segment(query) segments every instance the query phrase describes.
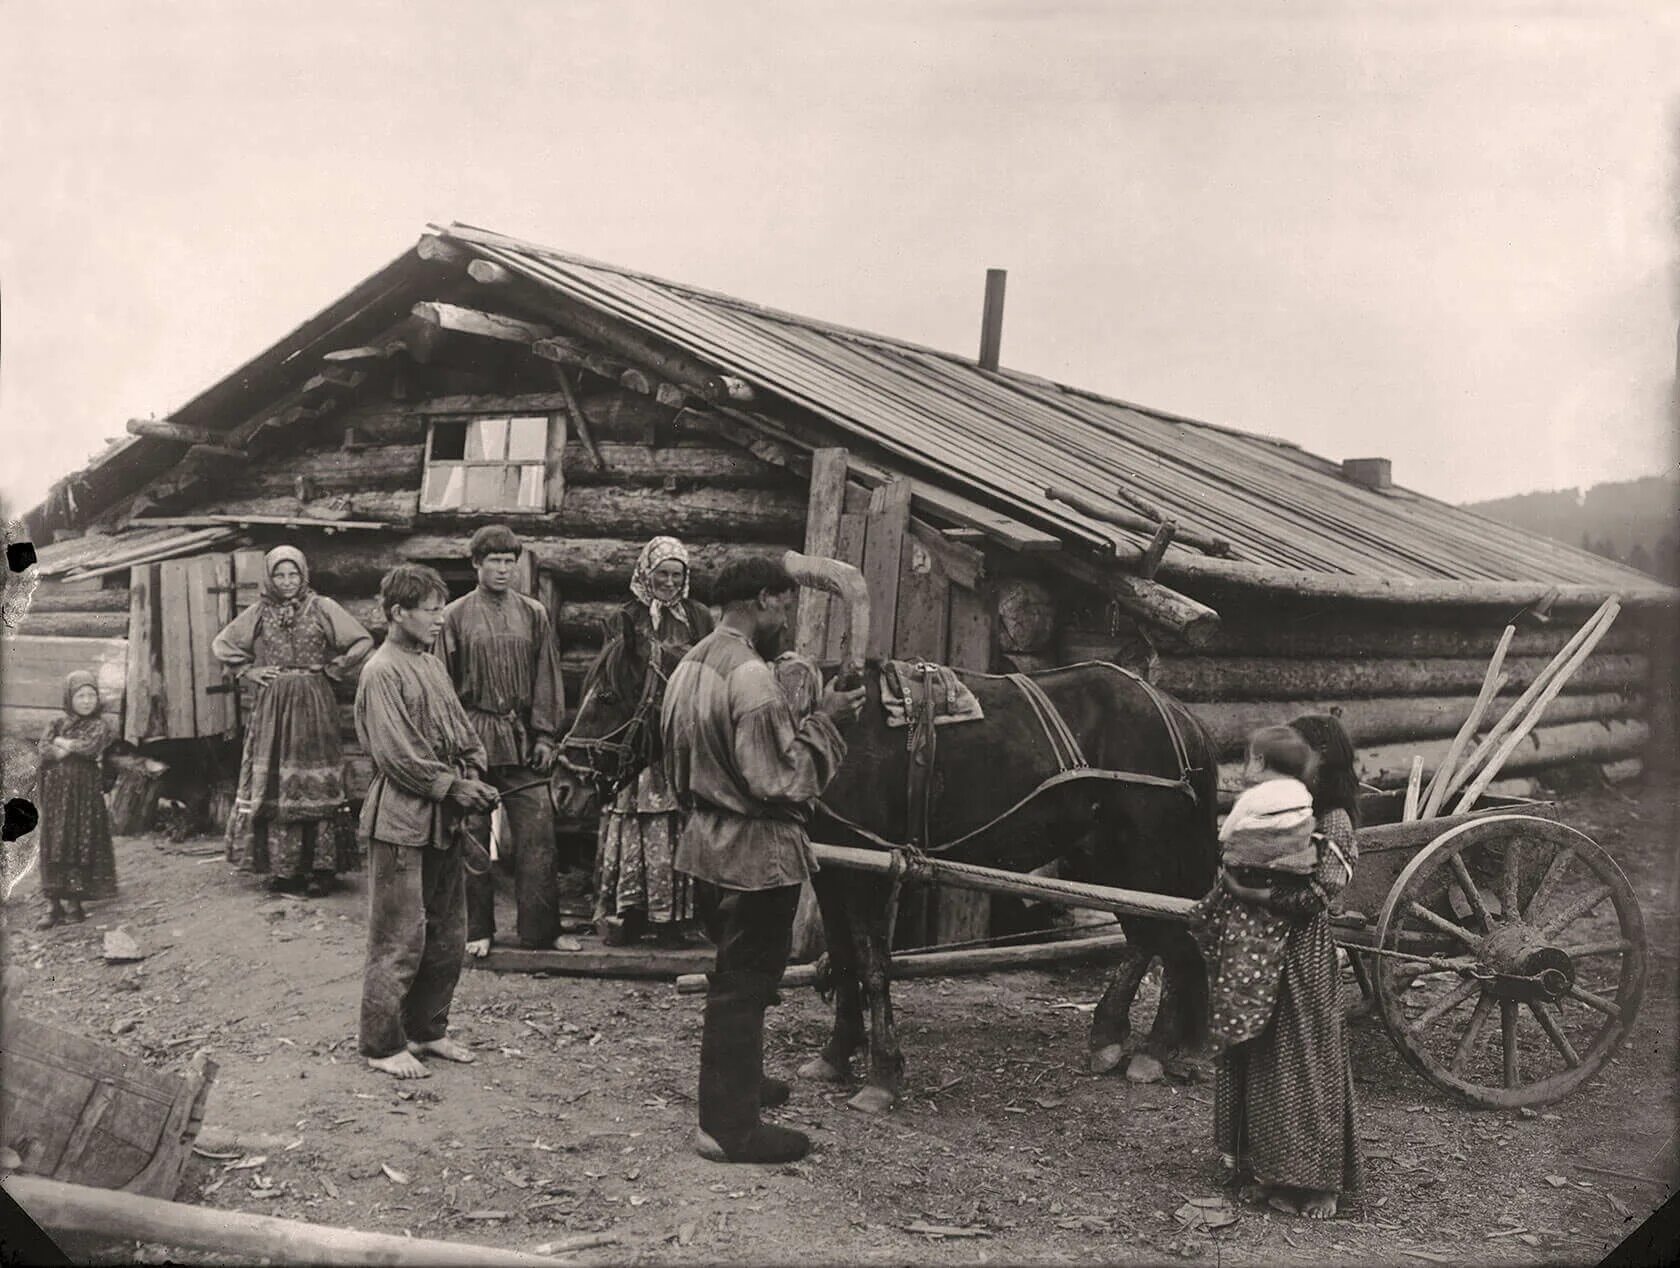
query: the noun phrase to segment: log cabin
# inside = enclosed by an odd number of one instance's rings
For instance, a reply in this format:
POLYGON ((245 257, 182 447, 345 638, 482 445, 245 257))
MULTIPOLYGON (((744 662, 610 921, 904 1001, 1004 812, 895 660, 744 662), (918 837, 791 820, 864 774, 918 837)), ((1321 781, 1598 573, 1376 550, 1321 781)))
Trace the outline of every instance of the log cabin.
MULTIPOLYGON (((1673 590, 1614 562, 1491 521, 1397 485, 1384 458, 1321 458, 1290 443, 1129 403, 999 366, 1003 279, 989 278, 980 358, 973 359, 787 313, 462 225, 431 226, 414 247, 165 418, 130 420, 126 436, 58 484, 25 521, 39 552, 34 606, 5 647, 4 724, 32 734, 56 707, 63 672, 94 666, 127 743, 191 773, 194 786, 225 789, 236 766, 241 703, 208 650, 216 629, 255 597, 262 550, 289 541, 309 554, 314 583, 380 633, 375 593, 383 570, 408 559, 438 565, 457 594, 471 586, 465 543, 476 525, 506 521, 530 543, 522 585, 551 611, 573 702, 643 540, 675 533, 694 548, 697 598, 731 553, 799 548, 861 566, 875 606, 869 654, 922 658, 990 672, 1106 659, 1129 666, 1196 707, 1233 763, 1250 729, 1308 711, 1336 711, 1359 744, 1362 777, 1378 788, 1405 784, 1416 756, 1428 775, 1467 716, 1503 627, 1515 623, 1504 700, 1513 699, 1604 597, 1621 596, 1623 615, 1507 766, 1518 777, 1585 762, 1625 774, 1657 752, 1673 754, 1673 590)), ((939 893, 906 928, 912 938, 948 942, 982 932, 987 918, 971 896, 939 893)), ((798 611, 800 649, 837 661, 845 632, 827 597, 809 594, 798 611)), ((366 787, 366 759, 351 748, 352 787, 366 787)))

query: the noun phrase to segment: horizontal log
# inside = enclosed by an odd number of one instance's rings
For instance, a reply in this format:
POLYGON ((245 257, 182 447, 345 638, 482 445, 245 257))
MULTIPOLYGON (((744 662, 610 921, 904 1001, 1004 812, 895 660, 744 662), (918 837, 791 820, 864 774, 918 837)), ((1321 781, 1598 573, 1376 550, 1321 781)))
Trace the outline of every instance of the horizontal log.
POLYGON ((162 420, 130 419, 126 425, 127 432, 132 435, 172 441, 189 445, 213 445, 226 438, 222 435, 204 428, 182 425, 162 420))
MULTIPOLYGON (((1505 622, 1503 615, 1482 625, 1425 625, 1392 620, 1379 623, 1354 622, 1335 611, 1293 620, 1273 612, 1225 607, 1217 628, 1209 629, 1197 646, 1201 655, 1274 657, 1293 659, 1375 658, 1480 658, 1484 667, 1500 638, 1505 622)), ((1565 622, 1551 627, 1519 629, 1507 652, 1512 657, 1550 657, 1563 647, 1578 625, 1565 622)), ((1618 621, 1598 647, 1600 653, 1645 650, 1650 635, 1628 622, 1618 621)), ((1082 658, 1112 643, 1105 630, 1073 626, 1064 638, 1072 659, 1082 658)))
POLYGON ((87 638, 127 638, 129 616, 125 604, 121 611, 96 611, 64 612, 45 610, 32 606, 16 628, 22 634, 87 638))
MULTIPOLYGON (((1208 702, 1189 705, 1190 711, 1207 727, 1222 757, 1242 756, 1248 736, 1261 727, 1286 723, 1305 714, 1336 714, 1355 744, 1373 744, 1394 740, 1451 737, 1466 720, 1475 700, 1473 696, 1413 696, 1360 699, 1324 699, 1267 701, 1208 702)), ((1561 696, 1548 708, 1547 720, 1554 723, 1644 715, 1647 701, 1639 692, 1592 692, 1561 696)), ((1496 697, 1489 714, 1496 719, 1518 699, 1517 691, 1496 697)))
POLYGON ((411 310, 414 316, 445 331, 528 345, 534 341, 547 338, 554 332, 544 325, 490 312, 439 302, 420 302, 411 310))
POLYGON ((30 613, 57 612, 127 612, 131 603, 126 585, 103 588, 84 588, 79 585, 67 587, 63 584, 43 581, 37 584, 31 596, 30 613))
POLYGON ((415 252, 419 259, 429 262, 450 265, 463 264, 469 258, 465 248, 434 233, 428 233, 421 236, 416 245, 415 252))
POLYGON ((1659 606, 1672 609, 1680 600, 1680 592, 1653 580, 1647 582, 1630 577, 1625 585, 1578 584, 1556 585, 1544 581, 1428 580, 1365 577, 1339 573, 1281 569, 1236 560, 1212 558, 1171 548, 1161 563, 1160 574, 1165 581, 1222 606, 1246 596, 1255 601, 1264 597, 1337 601, 1386 606, 1496 609, 1506 614, 1540 603, 1551 595, 1553 612, 1592 611, 1610 597, 1619 597, 1625 607, 1659 606))
POLYGON ((186 459, 216 464, 245 464, 251 460, 251 455, 247 450, 223 444, 199 443, 191 446, 186 453, 186 459))
MULTIPOLYGON (((1124 934, 1112 932, 1070 939, 1018 946, 977 948, 897 954, 892 957, 891 971, 894 981, 1024 969, 1114 956, 1128 944, 1124 934)), ((786 968, 778 985, 784 989, 816 985, 816 966, 798 963, 786 968)), ((706 973, 679 976, 676 985, 679 994, 704 994, 709 986, 706 973)))
POLYGON ((324 528, 339 520, 388 525, 394 528, 410 527, 418 513, 418 492, 370 490, 346 494, 337 494, 301 501, 293 494, 239 494, 236 486, 224 481, 219 489, 210 489, 208 498, 191 506, 192 512, 236 520, 246 516, 252 519, 318 521, 324 528))
MULTIPOLYGON (((398 538, 364 539, 331 539, 305 546, 311 562, 312 578, 320 578, 322 589, 329 593, 365 594, 375 592, 384 573, 401 562, 415 562, 466 570, 470 535, 415 534, 398 538)), ((563 594, 628 595, 626 587, 645 540, 618 538, 564 538, 539 536, 534 532, 520 535, 541 569, 554 574, 563 594)), ((694 540, 688 541, 694 597, 705 600, 720 568, 731 558, 754 556, 779 561, 787 549, 781 545, 694 540)))
MULTIPOLYGON (((1650 728, 1642 720, 1618 718, 1606 721, 1590 721, 1538 727, 1521 744, 1502 769, 1501 775, 1514 775, 1575 762, 1601 763, 1641 754, 1649 738, 1650 728)), ((1426 778, 1434 772, 1450 747, 1450 738, 1361 746, 1356 750, 1357 772, 1361 781, 1379 788, 1400 788, 1408 781, 1413 756, 1422 756, 1426 778)), ((1219 769, 1222 798, 1241 787, 1242 763, 1222 763, 1219 769)))
POLYGON ((63 716, 63 708, 14 704, 8 702, 0 706, 0 732, 14 741, 19 741, 29 744, 37 742, 51 722, 63 716))
MULTIPOLYGON (((1396 659, 1321 659, 1182 657, 1162 657, 1152 682, 1184 701, 1320 699, 1406 695, 1453 695, 1478 691, 1486 671, 1486 659, 1426 658, 1396 659)), ((1575 692, 1643 686, 1649 674, 1648 659, 1641 655, 1593 655, 1569 681, 1568 689, 1575 692)), ((1523 689, 1548 662, 1545 657, 1507 658, 1505 666, 1512 688, 1523 689)))
POLYGON ((121 1191, 79 1185, 16 1172, 5 1179, 5 1189, 29 1217, 44 1229, 77 1232, 126 1241, 208 1251, 219 1257, 253 1258, 279 1262, 343 1265, 435 1266, 468 1263, 491 1266, 553 1266, 556 1261, 544 1256, 469 1243, 405 1237, 181 1203, 121 1191))
MULTIPOLYGON (((1210 607, 1148 578, 1134 576, 1111 567, 1105 567, 1070 552, 1058 552, 1047 557, 1050 566, 1093 589, 1136 621, 1152 630, 1165 632, 1171 640, 1183 646, 1200 650, 1208 644, 1221 624, 1221 615, 1210 607)), ((1099 654, 1092 656, 1075 653, 1066 657, 1070 662, 1085 659, 1110 660, 1115 642, 1105 636, 1099 654)))
POLYGON ((675 948, 639 947, 611 950, 599 947, 587 947, 579 951, 515 948, 494 946, 487 957, 466 959, 468 967, 506 973, 547 973, 570 976, 672 981, 704 969, 715 960, 715 951, 705 947, 682 949, 675 948))

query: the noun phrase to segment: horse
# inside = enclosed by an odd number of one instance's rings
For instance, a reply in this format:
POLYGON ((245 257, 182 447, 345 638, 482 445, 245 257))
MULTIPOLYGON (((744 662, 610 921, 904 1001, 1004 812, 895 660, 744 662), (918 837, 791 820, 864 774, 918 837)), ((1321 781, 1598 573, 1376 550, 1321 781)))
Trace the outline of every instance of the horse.
MULTIPOLYGON (((1210 890, 1217 870, 1217 752, 1203 725, 1180 703, 1129 671, 1107 663, 1089 662, 1031 674, 1003 675, 951 670, 980 704, 983 719, 924 727, 937 735, 924 795, 912 809, 911 770, 929 755, 911 751, 905 727, 889 725, 877 664, 865 671, 866 705, 847 735, 848 751, 840 771, 813 809, 812 834, 818 840, 878 849, 912 843, 931 856, 1025 872, 1059 859, 1066 877, 1192 899, 1210 890)), ((829 1040, 799 1071, 802 1078, 846 1082, 854 1054, 867 1046, 867 1081, 848 1103, 865 1112, 882 1112, 896 1103, 905 1071, 891 1008, 890 912, 896 905, 894 883, 885 878, 828 866, 812 875, 827 946, 827 975, 836 1006, 829 1040)), ((1162 963, 1163 990, 1145 1049, 1171 1067, 1195 1066, 1208 1045, 1205 963, 1184 925, 1159 919, 1122 916, 1127 943, 1092 1020, 1089 1061, 1094 1073, 1112 1072, 1127 1058, 1132 1001, 1153 962, 1162 963)), ((597 781, 604 799, 638 771, 659 723, 655 706, 671 664, 650 665, 634 647, 615 642, 603 651, 589 675, 576 719, 560 746, 562 762, 597 781)), ((782 659, 777 676, 785 682, 798 678, 782 659)), ((827 676, 812 662, 802 661, 806 675, 827 676)), ((815 680, 803 694, 815 699, 815 680)))

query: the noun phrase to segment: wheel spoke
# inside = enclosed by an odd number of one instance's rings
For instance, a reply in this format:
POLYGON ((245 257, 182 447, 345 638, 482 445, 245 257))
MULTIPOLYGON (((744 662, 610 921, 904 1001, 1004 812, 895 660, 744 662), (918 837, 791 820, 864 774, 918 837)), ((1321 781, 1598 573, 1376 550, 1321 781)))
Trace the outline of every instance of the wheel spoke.
POLYGON ((1408 900, 1408 910, 1415 916, 1470 947, 1475 948, 1480 946, 1481 939, 1457 924, 1441 916, 1414 900, 1408 900))
POLYGON ((1581 1002, 1613 1019, 1620 1019, 1620 1009, 1614 1002, 1576 985, 1572 985, 1568 991, 1568 996, 1581 1002))
POLYGON ((1567 1065, 1571 1068, 1578 1067, 1581 1063, 1580 1057, 1565 1034, 1559 1021, 1544 1002, 1530 1001, 1528 1007, 1555 1048, 1562 1054, 1567 1065))
POLYGON ((1552 893, 1561 879, 1563 873, 1574 856, 1570 849, 1562 849, 1553 857, 1523 913, 1531 924, 1550 899, 1552 893))
POLYGON ((1582 958, 1596 955, 1625 953, 1633 949, 1633 945, 1629 940, 1619 938, 1602 942, 1585 944, 1560 948, 1572 958, 1582 958))
POLYGON ((1491 1016, 1495 1002, 1492 995, 1484 992, 1477 1003, 1467 1028, 1460 1040, 1449 1065, 1453 1074, 1462 1076, 1467 1063, 1481 1039, 1481 1035, 1491 1016))
POLYGON ((1461 855, 1455 853, 1450 860, 1450 864, 1459 886, 1484 932, 1492 932, 1493 922, 1479 889, 1461 855))
POLYGON ((1518 1006, 1515 1001, 1505 1000, 1500 1002, 1501 1016, 1501 1032, 1503 1051, 1503 1071, 1504 1085, 1508 1090, 1519 1086, 1520 1074, 1517 1034, 1518 1006))
POLYGON ((1468 979, 1459 983, 1428 1008, 1411 1024, 1410 1029, 1413 1034, 1419 1034, 1460 1004, 1479 989, 1481 984, 1476 979, 1468 979))
POLYGON ((1521 869, 1522 847, 1521 840, 1513 836, 1507 844, 1502 869, 1502 903, 1505 919, 1514 920, 1519 917, 1519 885, 1521 869))
POLYGON ((1579 918, 1593 911, 1613 894, 1609 886, 1601 886, 1596 889, 1571 901, 1541 928, 1541 937, 1551 937, 1579 918))

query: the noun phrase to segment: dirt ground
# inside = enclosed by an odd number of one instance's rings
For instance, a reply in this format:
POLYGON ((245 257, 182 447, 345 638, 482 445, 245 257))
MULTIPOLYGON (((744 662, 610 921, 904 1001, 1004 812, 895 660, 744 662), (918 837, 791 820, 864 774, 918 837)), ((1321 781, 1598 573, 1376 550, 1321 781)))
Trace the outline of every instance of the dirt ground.
MULTIPOLYGON (((1318 1225, 1243 1205, 1233 1226, 1197 1232, 1174 1216, 1192 1199, 1212 1198, 1211 1086, 1090 1076, 1084 1068, 1088 1014, 1102 987, 1101 967, 900 983, 894 990, 909 1067, 907 1096, 891 1115, 869 1118, 845 1107, 845 1090, 800 1083, 780 1119, 812 1132, 817 1148, 806 1162, 781 1168, 720 1167, 690 1152, 701 1003, 662 984, 466 971, 456 998, 454 1033, 479 1051, 474 1067, 432 1063, 433 1077, 404 1085, 365 1069, 354 1040, 363 938, 362 876, 326 900, 272 897, 220 861, 214 842, 119 841, 120 898, 94 907, 86 925, 36 933, 41 900, 30 877, 3 906, 8 1001, 33 1017, 107 1041, 156 1067, 177 1069, 203 1044, 221 1065, 200 1143, 182 1200, 334 1225, 527 1249, 573 1234, 610 1231, 616 1243, 567 1256, 574 1263, 1118 1263, 1190 1260, 1227 1264, 1596 1263, 1675 1186, 1677 885, 1675 790, 1600 791, 1567 807, 1565 818, 1605 845, 1631 876, 1647 919, 1652 968, 1639 1025, 1624 1052, 1581 1092, 1537 1112, 1475 1110, 1453 1101, 1410 1070, 1374 1018, 1355 1024, 1352 1041, 1369 1191, 1363 1216, 1318 1225), (121 924, 149 951, 139 964, 109 965, 100 958, 102 932, 121 924)), ((811 991, 793 991, 770 1019, 770 1066, 786 1073, 825 1038, 829 1012, 811 991)))

